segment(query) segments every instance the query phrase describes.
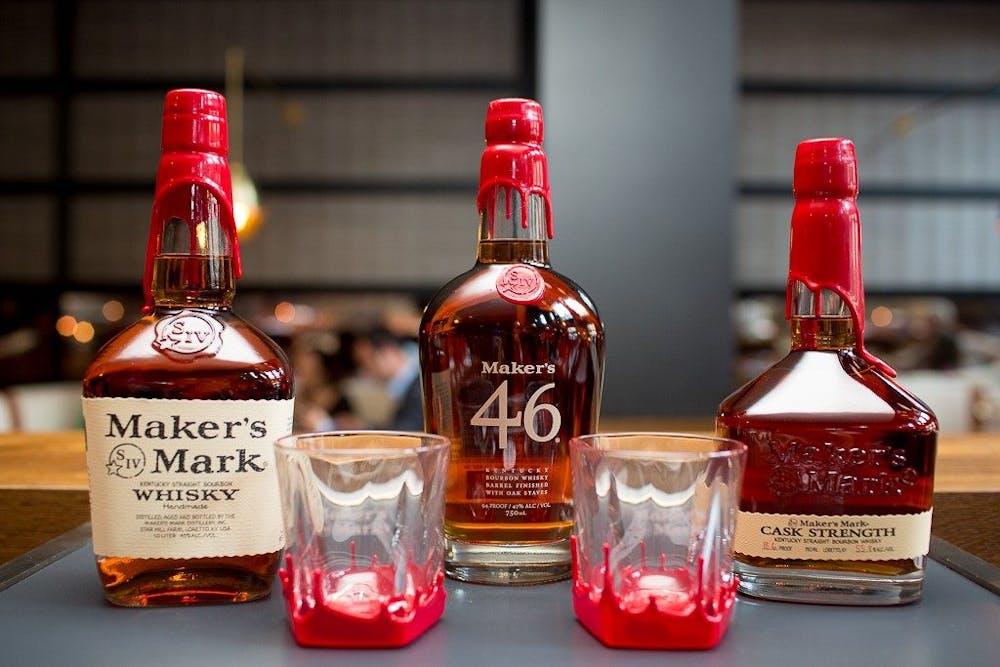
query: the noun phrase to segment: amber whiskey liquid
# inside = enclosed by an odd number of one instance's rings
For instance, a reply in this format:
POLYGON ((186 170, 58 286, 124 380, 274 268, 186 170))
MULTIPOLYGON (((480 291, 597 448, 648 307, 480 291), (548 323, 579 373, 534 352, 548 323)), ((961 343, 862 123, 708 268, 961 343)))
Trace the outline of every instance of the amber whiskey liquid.
MULTIPOLYGON (((292 380, 284 353, 256 328, 234 315, 228 307, 200 305, 195 286, 217 270, 216 279, 207 282, 218 286, 216 292, 232 296, 233 286, 231 262, 178 256, 156 259, 157 302, 175 303, 161 306, 117 336, 100 351, 88 370, 82 390, 86 398, 110 397, 212 401, 259 400, 279 401, 293 398, 292 380), (178 362, 155 350, 155 322, 186 315, 205 317, 221 324, 222 345, 216 354, 178 362)), ((97 554, 98 571, 108 600, 123 606, 147 606, 215 602, 244 602, 268 595, 279 564, 280 549, 265 553, 193 558, 137 558, 97 554)), ((172 436, 173 424, 167 422, 167 436, 172 436)), ((215 295, 207 300, 218 303, 215 295)))
POLYGON ((793 352, 721 404, 717 420, 717 432, 748 444, 748 456, 739 509, 745 525, 751 517, 769 517, 754 522, 755 549, 741 552, 739 535, 749 527, 737 525, 736 567, 742 593, 773 599, 846 604, 898 604, 919 598, 924 578, 924 554, 895 556, 903 547, 894 543, 908 528, 909 523, 931 511, 937 424, 931 410, 854 353, 851 321, 847 318, 793 320, 793 352))

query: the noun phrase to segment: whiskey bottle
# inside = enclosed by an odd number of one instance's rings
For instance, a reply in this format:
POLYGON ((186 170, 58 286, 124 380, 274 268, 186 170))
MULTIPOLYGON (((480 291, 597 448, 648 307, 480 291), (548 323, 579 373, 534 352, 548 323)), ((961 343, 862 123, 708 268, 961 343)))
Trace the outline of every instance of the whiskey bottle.
POLYGON ((108 600, 118 606, 144 606, 248 601, 269 595, 284 540, 272 447, 274 440, 291 431, 293 384, 287 358, 275 343, 231 311, 235 282, 241 273, 227 157, 226 100, 216 92, 186 89, 171 91, 166 97, 162 129, 162 152, 157 175, 145 271, 146 315, 107 343, 98 353, 83 378, 83 395, 94 548, 99 576, 108 600))
POLYGON ((799 144, 795 158, 790 256, 785 315, 791 322, 791 353, 721 402, 716 423, 718 433, 747 443, 748 454, 734 547, 741 592, 757 597, 789 601, 854 605, 888 605, 912 602, 921 597, 930 532, 937 422, 932 410, 892 380, 894 371, 864 348, 865 313, 861 266, 861 224, 856 202, 858 183, 854 144, 846 139, 815 139, 799 144))
POLYGON ((569 279, 555 272, 550 265, 548 240, 554 237, 546 160, 542 146, 543 130, 542 109, 536 101, 506 98, 489 103, 477 206, 479 214, 478 254, 474 266, 445 285, 428 304, 420 328, 420 352, 426 429, 450 437, 452 448, 446 497, 446 572, 453 578, 474 582, 524 584, 558 580, 569 576, 572 500, 568 458, 569 438, 596 430, 602 388, 604 338, 603 325, 591 300, 569 279))

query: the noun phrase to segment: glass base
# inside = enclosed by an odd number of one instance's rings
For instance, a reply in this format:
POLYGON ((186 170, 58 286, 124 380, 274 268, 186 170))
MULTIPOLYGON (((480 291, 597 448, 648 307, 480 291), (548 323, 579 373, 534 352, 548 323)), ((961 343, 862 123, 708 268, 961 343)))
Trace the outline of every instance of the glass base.
POLYGON ((869 606, 883 606, 909 604, 921 598, 925 575, 923 568, 911 573, 896 575, 880 575, 867 573, 765 568, 756 567, 737 562, 733 566, 739 578, 739 593, 758 598, 781 601, 822 604, 869 606))
POLYGON ((465 582, 500 585, 522 585, 548 583, 568 579, 571 573, 571 558, 568 540, 539 544, 471 543, 450 539, 446 539, 445 572, 451 578, 465 582))

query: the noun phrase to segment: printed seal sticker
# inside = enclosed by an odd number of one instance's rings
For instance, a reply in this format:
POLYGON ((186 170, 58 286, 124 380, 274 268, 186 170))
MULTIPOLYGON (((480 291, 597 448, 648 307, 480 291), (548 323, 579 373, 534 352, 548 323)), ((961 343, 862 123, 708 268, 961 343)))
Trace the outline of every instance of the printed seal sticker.
POLYGON ((544 280, 539 272, 533 267, 523 264, 516 264, 505 269, 498 278, 496 282, 496 288, 499 295, 507 301, 517 304, 530 304, 539 300, 544 293, 545 285, 544 280))

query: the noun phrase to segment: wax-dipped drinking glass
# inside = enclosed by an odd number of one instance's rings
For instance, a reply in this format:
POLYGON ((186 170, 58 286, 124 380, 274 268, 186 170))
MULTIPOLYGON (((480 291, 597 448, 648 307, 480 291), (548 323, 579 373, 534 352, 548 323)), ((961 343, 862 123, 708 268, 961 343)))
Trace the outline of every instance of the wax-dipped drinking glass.
POLYGON ((442 615, 445 605, 443 562, 443 498, 450 444, 446 438, 423 433, 348 431, 290 436, 276 441, 275 450, 286 542, 284 567, 279 573, 292 633, 299 644, 306 646, 345 647, 387 647, 407 645, 431 627, 442 615))
POLYGON ((574 489, 575 534, 573 538, 573 600, 575 614, 583 626, 604 644, 621 648, 704 649, 717 645, 728 627, 738 585, 733 573, 732 540, 747 447, 736 440, 706 436, 663 433, 620 433, 581 436, 570 441, 570 455, 574 489))

